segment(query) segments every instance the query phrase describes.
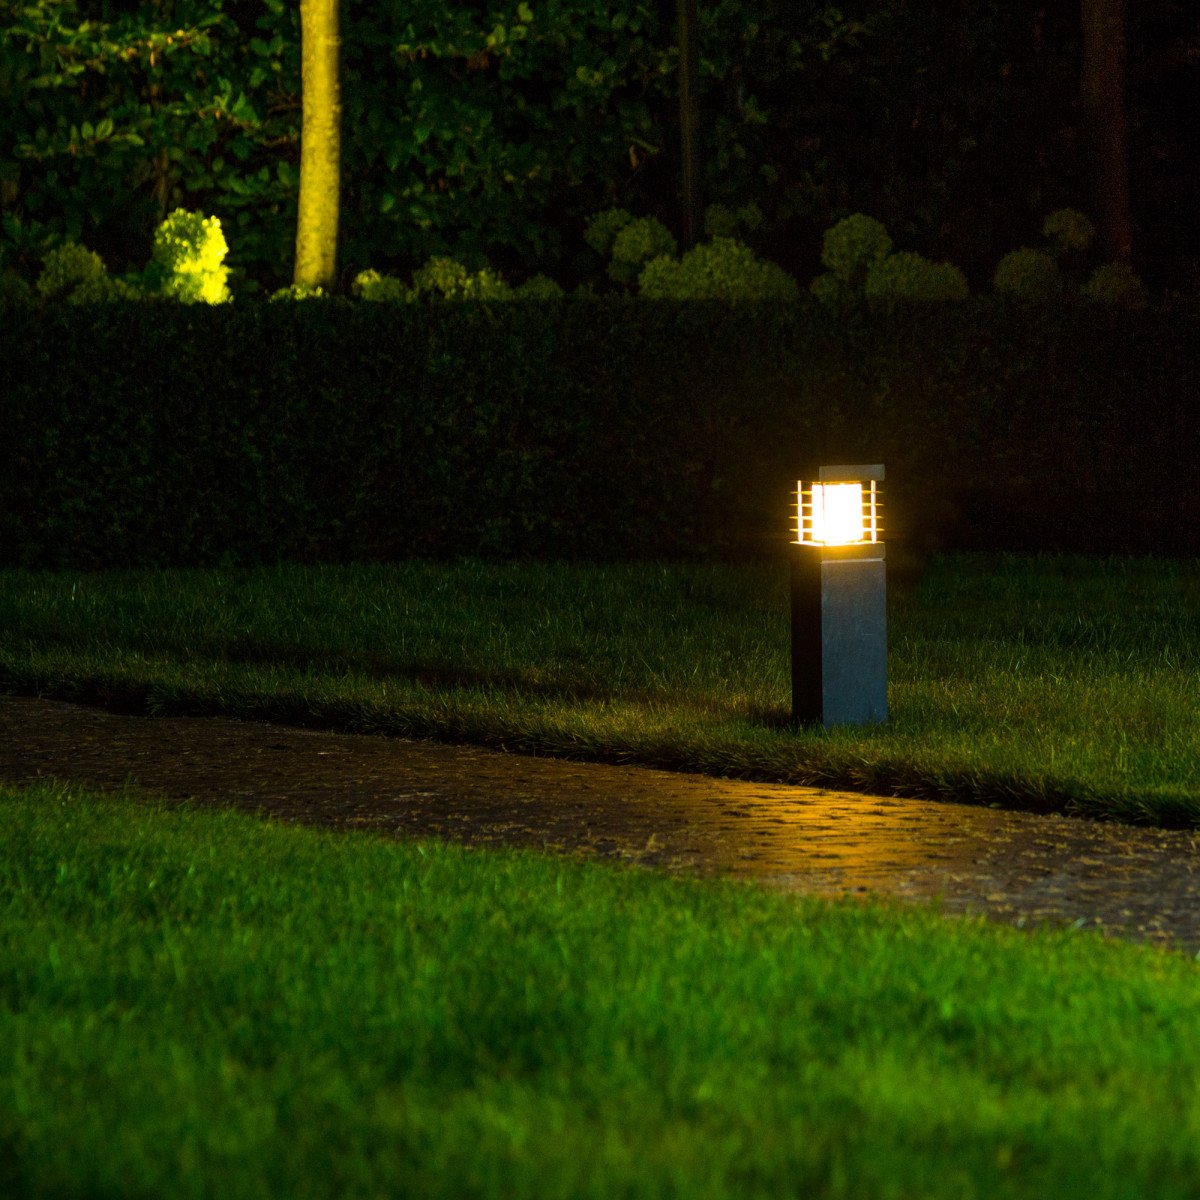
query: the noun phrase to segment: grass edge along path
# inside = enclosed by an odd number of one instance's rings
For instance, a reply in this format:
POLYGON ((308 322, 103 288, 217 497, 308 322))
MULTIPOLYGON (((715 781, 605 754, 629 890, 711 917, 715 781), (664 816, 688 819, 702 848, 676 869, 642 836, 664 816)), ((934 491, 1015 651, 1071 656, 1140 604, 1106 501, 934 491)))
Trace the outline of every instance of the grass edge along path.
POLYGON ((148 715, 222 715, 348 731, 467 742, 501 749, 873 793, 979 803, 1178 827, 1200 826, 1200 719, 1193 699, 1200 680, 1200 573, 1184 563, 958 556, 893 603, 890 721, 874 729, 787 731, 785 575, 781 568, 415 564, 353 568, 281 568, 226 572, 0 573, 0 691, 95 703, 148 715))
POLYGON ((0 693, 85 704, 135 716, 226 717, 343 733, 391 736, 479 746, 505 752, 704 774, 720 777, 959 803, 989 804, 1018 811, 1079 815, 1173 828, 1191 828, 1200 822, 1191 798, 1166 796, 1152 808, 1139 799, 1104 795, 1073 780, 1021 773, 1008 774, 916 764, 910 759, 864 757, 850 750, 806 751, 806 761, 781 769, 764 764, 733 739, 728 744, 682 745, 672 736, 655 737, 652 730, 630 735, 611 746, 582 737, 549 714, 544 722, 523 721, 520 729, 496 718, 489 705, 461 703, 453 707, 391 704, 386 708, 372 706, 354 695, 317 696, 302 688, 256 687, 253 681, 233 676, 217 687, 202 679, 181 687, 178 676, 155 679, 152 663, 139 670, 117 670, 64 678, 55 665, 39 670, 37 665, 0 659, 0 693))
POLYGON ((0 793, 0 1062, 0 1190, 11 1196, 120 1195, 326 1198, 409 1194, 436 1197, 795 1197, 1164 1200, 1194 1196, 1200 1179, 1200 966, 1182 956, 1068 932, 1019 932, 919 909, 785 897, 730 882, 691 880, 522 852, 485 852, 277 825, 239 813, 160 808, 49 785, 0 793))

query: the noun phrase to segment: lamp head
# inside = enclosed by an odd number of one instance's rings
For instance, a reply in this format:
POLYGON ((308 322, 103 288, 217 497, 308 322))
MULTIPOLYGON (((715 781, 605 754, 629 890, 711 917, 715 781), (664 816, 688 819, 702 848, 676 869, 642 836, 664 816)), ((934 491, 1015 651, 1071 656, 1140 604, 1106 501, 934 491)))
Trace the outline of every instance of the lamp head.
POLYGON ((884 468, 881 464, 820 467, 814 477, 797 483, 795 542, 803 545, 824 546, 845 546, 877 543, 882 541, 881 498, 884 468))

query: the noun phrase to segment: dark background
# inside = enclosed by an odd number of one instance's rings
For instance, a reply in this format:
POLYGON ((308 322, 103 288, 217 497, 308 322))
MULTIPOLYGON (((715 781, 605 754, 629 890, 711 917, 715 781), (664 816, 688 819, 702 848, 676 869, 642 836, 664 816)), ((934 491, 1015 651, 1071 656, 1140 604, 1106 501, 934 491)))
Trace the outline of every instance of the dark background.
MULTIPOLYGON (((1081 134, 1079 0, 849 0, 845 4, 703 0, 699 7, 702 198, 734 207, 753 201, 765 219, 748 240, 806 284, 817 271, 822 231, 858 210, 884 221, 899 247, 958 263, 977 290, 986 288, 998 258, 1019 245, 1038 245, 1045 214, 1067 205, 1095 214, 1091 167, 1081 134)), ((604 275, 581 241, 586 217, 614 203, 680 228, 675 5, 668 0, 571 0, 570 4, 347 0, 342 9, 344 122, 341 264, 345 281, 367 266, 403 273, 435 254, 453 254, 476 268, 487 258, 515 281, 540 270, 569 286, 604 275)), ((239 289, 290 283, 300 125, 297 6, 276 0, 82 0, 74 11, 62 0, 47 0, 33 9, 8 0, 0 8, 0 250, 5 266, 32 278, 46 247, 71 237, 101 252, 114 272, 141 268, 157 222, 178 205, 221 217, 239 289)), ((1198 277, 1196 144, 1200 114, 1200 9, 1176 0, 1129 4, 1127 104, 1135 263, 1153 289, 1194 291, 1198 277)))

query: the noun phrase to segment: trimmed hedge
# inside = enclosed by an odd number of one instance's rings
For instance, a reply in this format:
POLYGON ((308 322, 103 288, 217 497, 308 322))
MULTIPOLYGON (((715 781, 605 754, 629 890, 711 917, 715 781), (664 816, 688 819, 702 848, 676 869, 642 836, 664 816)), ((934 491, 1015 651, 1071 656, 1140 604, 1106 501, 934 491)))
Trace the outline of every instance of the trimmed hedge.
POLYGON ((383 305, 335 301, 206 307, 132 303, 11 309, 0 315, 0 352, 9 370, 0 415, 0 564, 84 568, 440 557, 675 558, 778 553, 787 537, 790 483, 807 463, 882 460, 888 465, 888 537, 924 550, 941 546, 1191 554, 1200 551, 1195 434, 1197 320, 1195 312, 1121 312, 1083 305, 1055 312, 979 301, 886 317, 840 318, 809 305, 728 306, 619 299, 513 304, 383 305))

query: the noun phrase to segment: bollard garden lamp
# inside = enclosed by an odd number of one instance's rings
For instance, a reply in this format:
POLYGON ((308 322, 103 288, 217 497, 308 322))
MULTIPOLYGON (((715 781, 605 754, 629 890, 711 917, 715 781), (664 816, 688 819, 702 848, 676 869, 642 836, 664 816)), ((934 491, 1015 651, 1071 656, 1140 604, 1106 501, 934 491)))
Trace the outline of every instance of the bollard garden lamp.
POLYGON ((822 466, 809 479, 797 483, 795 538, 791 546, 792 725, 858 725, 885 721, 887 714, 887 660, 885 550, 881 524, 883 465, 822 466))

